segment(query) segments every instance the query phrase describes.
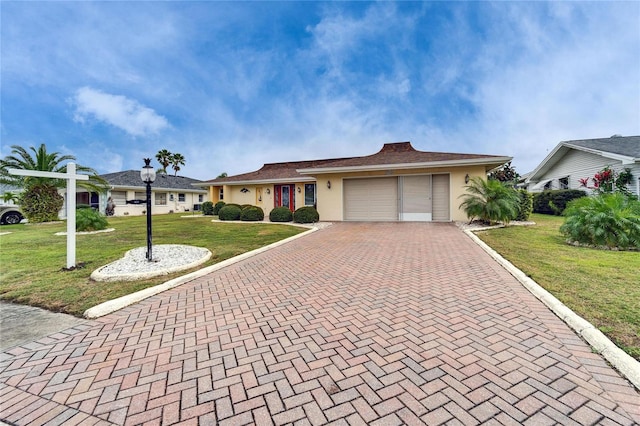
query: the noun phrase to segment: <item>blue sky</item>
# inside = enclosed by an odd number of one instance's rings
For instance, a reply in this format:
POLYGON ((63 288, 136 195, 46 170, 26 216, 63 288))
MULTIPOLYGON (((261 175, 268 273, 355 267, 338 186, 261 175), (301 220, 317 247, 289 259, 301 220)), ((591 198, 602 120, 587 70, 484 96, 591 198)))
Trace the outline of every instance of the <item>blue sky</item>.
POLYGON ((531 171, 560 140, 640 134, 640 2, 208 2, 61 2, 1 2, 0 6, 1 32, 1 91, 0 156, 8 155, 11 145, 36 146, 44 142, 49 150, 77 156, 78 162, 104 173, 142 167, 144 157, 153 157, 161 149, 182 153, 187 161, 180 174, 201 179, 215 178, 221 171, 236 174, 255 170, 264 163, 374 154, 385 142, 410 141, 419 150, 510 155, 519 173, 531 171))

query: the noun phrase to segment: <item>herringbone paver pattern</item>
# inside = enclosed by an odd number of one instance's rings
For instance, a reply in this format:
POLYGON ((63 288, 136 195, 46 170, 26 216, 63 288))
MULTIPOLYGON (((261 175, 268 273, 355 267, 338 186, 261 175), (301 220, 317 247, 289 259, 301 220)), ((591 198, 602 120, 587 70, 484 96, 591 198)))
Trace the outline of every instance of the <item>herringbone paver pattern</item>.
POLYGON ((6 352, 0 361, 0 418, 17 425, 66 424, 170 425, 319 424, 533 424, 636 424, 640 419, 640 395, 583 342, 453 225, 404 223, 376 224, 345 223, 336 225, 201 278, 94 322, 6 352))

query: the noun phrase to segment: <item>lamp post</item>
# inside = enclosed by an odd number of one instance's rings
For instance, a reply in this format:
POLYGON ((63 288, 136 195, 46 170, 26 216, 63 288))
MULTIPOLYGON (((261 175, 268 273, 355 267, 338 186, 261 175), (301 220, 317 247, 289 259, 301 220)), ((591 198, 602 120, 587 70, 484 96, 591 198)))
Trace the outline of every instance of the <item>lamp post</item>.
POLYGON ((146 258, 150 263, 152 260, 152 244, 151 221, 151 184, 154 182, 156 175, 155 169, 150 165, 151 159, 149 158, 144 158, 145 166, 141 170, 140 175, 142 180, 146 185, 146 203, 147 225, 147 249, 146 258))

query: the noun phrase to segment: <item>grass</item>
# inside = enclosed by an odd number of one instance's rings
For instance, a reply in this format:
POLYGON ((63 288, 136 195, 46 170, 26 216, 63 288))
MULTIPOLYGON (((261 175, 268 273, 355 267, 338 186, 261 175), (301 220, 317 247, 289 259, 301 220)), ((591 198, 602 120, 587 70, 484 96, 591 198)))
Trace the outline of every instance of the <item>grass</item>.
MULTIPOLYGON (((89 277, 92 271, 122 257, 127 250, 146 245, 146 216, 109 218, 109 227, 115 228, 114 232, 76 236, 76 262, 85 266, 72 271, 62 270, 66 265, 66 237, 53 235, 57 232, 66 231, 66 223, 1 226, 0 232, 10 231, 12 233, 0 236, 0 299, 80 316, 87 309, 98 304, 166 281, 192 271, 186 271, 143 281, 104 283, 91 281, 89 277)), ((181 218, 179 214, 153 216, 153 244, 184 244, 208 248, 214 254, 208 262, 194 269, 198 269, 303 232, 302 228, 284 225, 254 224, 212 223, 210 217, 181 218)))
POLYGON ((637 360, 640 360, 640 252, 599 250, 595 249, 568 245, 558 230, 564 218, 544 215, 533 215, 531 220, 536 222, 536 226, 526 227, 510 227, 478 232, 480 238, 576 313, 595 325, 617 345, 637 360))

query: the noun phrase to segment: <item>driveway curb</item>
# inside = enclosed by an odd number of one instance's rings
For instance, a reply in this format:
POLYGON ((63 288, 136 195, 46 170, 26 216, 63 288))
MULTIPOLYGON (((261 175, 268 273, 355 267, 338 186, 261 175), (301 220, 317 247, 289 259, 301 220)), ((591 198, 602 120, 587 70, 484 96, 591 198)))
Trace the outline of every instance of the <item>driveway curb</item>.
POLYGON ((288 238, 242 254, 218 263, 168 281, 153 287, 147 288, 131 294, 115 299, 108 301, 88 309, 84 312, 83 317, 90 319, 95 319, 114 312, 123 308, 170 289, 174 288, 192 280, 223 268, 289 242, 305 236, 318 230, 319 229, 314 227, 306 231, 288 238))
POLYGON ((557 316, 561 319, 591 346, 595 351, 603 356, 613 367, 633 384, 636 389, 640 391, 640 363, 619 348, 599 330, 593 325, 575 313, 551 294, 485 243, 471 230, 463 230, 467 235, 487 253, 502 266, 538 299, 544 304, 557 316))

